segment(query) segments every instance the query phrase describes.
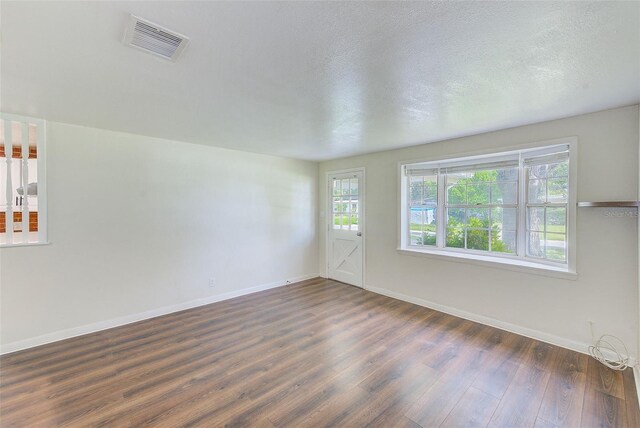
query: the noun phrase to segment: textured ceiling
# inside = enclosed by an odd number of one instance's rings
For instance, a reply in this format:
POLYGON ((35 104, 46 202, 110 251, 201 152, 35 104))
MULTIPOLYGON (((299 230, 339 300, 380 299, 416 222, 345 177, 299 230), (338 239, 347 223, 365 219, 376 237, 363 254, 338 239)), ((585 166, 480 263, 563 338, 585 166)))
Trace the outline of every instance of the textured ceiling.
POLYGON ((423 143, 637 103, 640 99, 640 2, 437 2, 294 2, 17 2, 1 1, 1 31, 0 108, 6 112, 183 141, 305 159, 320 160, 423 143), (121 41, 130 12, 191 37, 191 43, 175 64, 124 46, 121 41))

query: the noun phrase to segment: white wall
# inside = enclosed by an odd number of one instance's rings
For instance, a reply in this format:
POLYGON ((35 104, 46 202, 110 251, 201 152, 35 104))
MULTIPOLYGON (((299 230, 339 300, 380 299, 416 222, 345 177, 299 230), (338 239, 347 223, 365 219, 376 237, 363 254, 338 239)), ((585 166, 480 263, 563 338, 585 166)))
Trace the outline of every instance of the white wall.
MULTIPOLYGON (((456 156, 475 151, 506 148, 533 142, 572 136, 578 136, 578 201, 635 200, 638 194, 638 152, 639 124, 638 105, 559 120, 403 149, 324 162, 320 166, 320 208, 326 213, 326 172, 356 167, 366 167, 366 254, 365 287, 396 295, 499 326, 509 328, 549 341, 584 351, 591 340, 588 320, 595 322, 595 334, 610 333, 622 338, 633 354, 638 347, 638 313, 638 225, 632 210, 613 210, 623 217, 607 215, 607 209, 579 209, 577 223, 577 280, 560 279, 458 262, 451 262, 401 254, 396 250, 398 241, 398 162, 447 155, 456 156)), ((322 215, 320 231, 320 267, 326 276, 326 216, 322 215)))
POLYGON ((88 331, 238 294, 250 287, 268 286, 318 274, 317 223, 318 164, 49 122, 47 146, 48 162, 49 237, 51 246, 0 249, 1 344, 4 352, 88 331), (207 284, 212 276, 218 281, 213 289, 207 284))

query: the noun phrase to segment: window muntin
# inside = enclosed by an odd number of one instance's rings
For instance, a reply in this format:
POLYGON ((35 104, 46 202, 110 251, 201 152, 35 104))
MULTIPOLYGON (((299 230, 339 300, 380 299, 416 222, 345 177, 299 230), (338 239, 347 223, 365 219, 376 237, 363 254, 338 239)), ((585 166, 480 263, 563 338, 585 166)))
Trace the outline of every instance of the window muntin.
POLYGON ((437 221, 436 222, 438 196, 437 175, 430 174, 426 175, 417 175, 409 177, 409 202, 410 222, 409 229, 411 245, 419 245, 432 246, 436 245, 437 221))
POLYGON ((350 178, 334 178, 332 181, 332 203, 333 229, 353 230, 357 231, 359 226, 359 198, 358 177, 352 177, 350 178))
POLYGON ((447 191, 446 196, 446 235, 445 246, 451 248, 460 248, 470 250, 515 254, 517 250, 517 236, 516 232, 518 187, 519 177, 517 164, 504 168, 471 168, 467 171, 444 173, 443 177, 447 191))
POLYGON ((447 252, 470 253, 501 258, 527 259, 533 262, 568 268, 569 236, 569 145, 562 145, 456 160, 403 165, 404 176, 403 209, 406 213, 402 229, 403 247, 417 249, 433 249, 447 252))
POLYGON ((538 258, 556 262, 565 263, 567 259, 567 219, 569 195, 569 162, 568 158, 558 162, 542 160, 526 166, 525 173, 527 184, 526 223, 527 229, 526 240, 527 238, 526 253, 528 257, 538 258))

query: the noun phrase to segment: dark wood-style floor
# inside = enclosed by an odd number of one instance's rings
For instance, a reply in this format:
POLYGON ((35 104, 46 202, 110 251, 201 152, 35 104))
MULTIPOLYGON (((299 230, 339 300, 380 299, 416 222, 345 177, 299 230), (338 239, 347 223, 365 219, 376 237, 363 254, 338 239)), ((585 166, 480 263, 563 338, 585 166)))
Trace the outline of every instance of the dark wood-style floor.
POLYGON ((519 427, 640 426, 640 415, 632 372, 612 372, 585 355, 328 280, 315 279, 4 356, 0 360, 0 424, 4 426, 223 426, 306 426, 459 427, 482 426, 519 427))

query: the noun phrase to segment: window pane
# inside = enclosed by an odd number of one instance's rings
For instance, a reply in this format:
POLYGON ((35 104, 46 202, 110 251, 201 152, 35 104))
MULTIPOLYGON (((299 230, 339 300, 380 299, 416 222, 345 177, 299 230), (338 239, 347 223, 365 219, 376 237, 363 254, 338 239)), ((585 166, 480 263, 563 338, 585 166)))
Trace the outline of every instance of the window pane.
POLYGON ((422 218, 423 212, 420 207, 412 207, 410 210, 410 228, 411 232, 422 232, 422 226, 423 222, 422 218))
POLYGON ((527 210, 528 214, 527 215, 527 226, 528 230, 533 231, 544 231, 545 222, 544 219, 545 212, 545 208, 528 207, 527 210))
POLYGON ((547 165, 547 177, 567 177, 569 174, 569 164, 565 160, 565 162, 554 164, 547 165))
POLYGON ((446 247, 460 248, 464 248, 464 229, 460 228, 447 228, 446 247))
POLYGON ((535 165, 530 167, 529 168, 529 179, 546 178, 547 176, 547 165, 535 165))
POLYGON ((490 226, 489 221, 489 208, 467 208, 467 227, 472 228, 487 228, 490 226))
POLYGON ((564 262, 566 259, 566 238, 564 234, 548 233, 546 235, 546 258, 550 260, 555 261, 564 262))
POLYGON ((517 182, 498 182, 491 185, 491 200, 492 204, 517 204, 517 199, 518 193, 517 182))
POLYGON ((448 208, 447 211, 447 227, 452 228, 463 227, 465 224, 465 208, 448 208))
POLYGON ((410 204, 413 205, 419 205, 422 203, 423 197, 423 184, 424 183, 421 182, 413 184, 410 187, 410 204))
POLYGON ((422 232, 418 231, 411 230, 410 233, 410 245, 422 245, 422 232))
POLYGON ((546 229, 547 233, 557 233, 566 234, 566 208, 552 208, 550 207, 546 209, 546 229))
POLYGON ((351 178, 350 181, 350 194, 353 195, 358 195, 358 178, 351 178))
POLYGON ((495 252, 508 253, 515 254, 517 249, 516 242, 516 235, 517 235, 515 231, 504 231, 496 228, 492 229, 491 246, 491 251, 495 252))
POLYGON ((468 204, 472 205, 479 204, 485 205, 489 203, 490 199, 489 194, 490 185, 486 183, 476 184, 467 184, 467 192, 468 204))
POLYGON ((527 252, 527 256, 542 258, 544 257, 544 233, 534 232, 528 232, 527 252))
POLYGON ((467 238, 467 249, 482 250, 489 251, 489 230, 466 230, 467 238))
POLYGON ((517 208, 505 208, 497 207, 491 209, 492 223, 492 227, 496 227, 500 229, 511 231, 517 230, 517 208))
POLYGON ((518 168, 508 168, 506 169, 502 169, 496 170, 496 181, 500 182, 501 181, 517 181, 518 179, 518 168))
POLYGON ((452 185, 448 186, 447 195, 447 204, 466 204, 466 186, 463 184, 452 185))
POLYGON ((437 203, 437 185, 433 184, 429 182, 425 182, 424 193, 423 201, 426 203, 437 203))
POLYGON ((419 237, 417 241, 417 245, 428 245, 432 246, 436 245, 436 233, 434 232, 422 232, 421 236, 419 237))
POLYGON ((423 215, 423 231, 426 231, 436 233, 436 212, 437 212, 435 207, 430 207, 428 208, 424 208, 423 215))
POLYGON ((546 180, 542 180, 530 179, 528 186, 528 199, 529 203, 544 203, 546 200, 546 180))
POLYGON ((568 198, 568 177, 562 177, 560 178, 551 178, 547 180, 548 190, 548 202, 567 202, 568 198))
POLYGON ((436 245, 436 211, 435 207, 411 207, 411 213, 410 236, 412 245, 436 245))

